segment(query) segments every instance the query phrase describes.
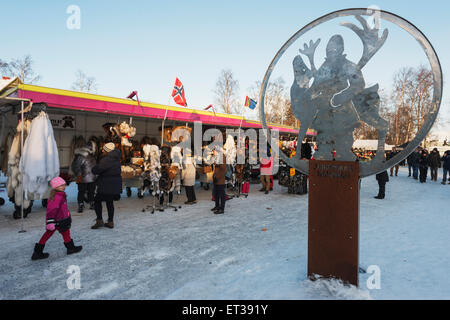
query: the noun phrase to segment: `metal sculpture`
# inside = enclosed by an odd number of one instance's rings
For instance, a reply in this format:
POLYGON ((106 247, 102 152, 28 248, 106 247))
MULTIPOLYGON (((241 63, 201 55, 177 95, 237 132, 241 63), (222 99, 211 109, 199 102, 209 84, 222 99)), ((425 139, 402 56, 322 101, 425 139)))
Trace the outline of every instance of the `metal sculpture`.
MULTIPOLYGON (((314 62, 315 51, 320 42, 320 38, 316 42, 310 41, 309 46, 304 43, 304 49, 298 51, 308 57, 311 69, 307 67, 300 55, 296 56, 293 62, 295 80, 291 87, 291 104, 294 115, 302 123, 298 141, 302 141, 309 127, 318 130, 317 144, 319 149, 314 158, 322 160, 332 160, 334 151, 336 160, 353 161, 355 157, 351 150, 353 143, 353 131, 359 124, 360 120, 372 125, 380 131, 377 155, 383 154, 388 122, 380 117, 378 113, 379 100, 378 91, 378 84, 366 89, 364 78, 361 70, 370 59, 384 45, 389 31, 385 29, 380 39, 378 35, 378 22, 372 30, 366 20, 356 14, 357 19, 362 24, 363 30, 350 23, 342 24, 353 30, 360 38, 364 46, 363 54, 358 64, 349 61, 344 53, 344 40, 341 35, 333 35, 327 44, 325 61, 317 71, 314 62), (309 84, 311 79, 315 79, 310 88, 309 84)), ((300 144, 298 144, 296 155, 300 160, 300 144)))
MULTIPOLYGON (((312 22, 300 30, 289 39, 278 52, 267 69, 261 88, 260 99, 260 117, 264 128, 268 130, 264 109, 265 92, 272 72, 280 58, 293 43, 308 31, 321 24, 336 18, 349 16, 354 18, 361 24, 361 28, 350 22, 341 23, 341 26, 351 29, 363 42, 363 54, 357 64, 346 58, 344 38, 338 34, 332 35, 327 43, 325 62, 317 69, 314 62, 315 52, 322 39, 305 43, 293 61, 294 81, 291 87, 291 106, 293 114, 301 123, 297 141, 302 141, 309 127, 315 129, 317 133, 318 152, 314 155, 315 159, 328 160, 355 161, 355 156, 352 151, 353 139, 353 131, 362 121, 378 130, 378 149, 375 157, 372 161, 360 164, 360 178, 383 171, 402 160, 418 146, 431 128, 437 116, 442 96, 442 73, 438 58, 432 46, 424 35, 414 25, 400 17, 386 11, 370 9, 347 9, 330 13, 312 22), (379 115, 379 106, 378 83, 366 89, 362 69, 383 46, 388 38, 388 30, 384 29, 380 35, 379 23, 381 19, 391 22, 405 30, 416 39, 425 51, 432 69, 434 84, 432 107, 429 112, 425 122, 416 136, 403 151, 388 161, 384 160, 384 147, 388 126, 387 121, 379 115), (374 27, 370 27, 364 16, 374 16, 374 27), (309 68, 303 60, 302 55, 308 58, 309 68)), ((298 149, 295 157, 290 159, 280 152, 280 157, 291 166, 308 175, 309 168, 308 161, 300 159, 300 153, 298 149)))
POLYGON ((341 278, 344 282, 358 285, 359 256, 359 194, 360 178, 383 171, 401 161, 419 145, 433 125, 439 109, 442 95, 442 73, 437 55, 425 36, 409 22, 391 13, 379 10, 363 9, 349 9, 334 12, 317 19, 300 30, 283 45, 269 66, 262 83, 260 97, 260 117, 264 128, 269 131, 265 118, 264 105, 265 92, 271 74, 277 62, 288 48, 303 34, 322 23, 338 17, 351 16, 361 23, 362 28, 347 22, 340 24, 355 32, 363 43, 363 54, 357 64, 346 58, 344 38, 338 34, 332 35, 327 43, 325 61, 317 70, 314 61, 315 52, 320 43, 320 39, 305 44, 299 52, 308 58, 310 67, 304 62, 301 55, 297 55, 293 60, 294 81, 291 87, 291 108, 294 115, 301 123, 298 139, 296 156, 289 158, 282 152, 278 154, 284 162, 305 174, 309 174, 308 221, 308 277, 313 279, 317 276, 341 278), (398 154, 388 161, 384 160, 384 146, 389 124, 379 114, 379 105, 378 84, 366 88, 362 69, 383 46, 388 38, 388 29, 379 36, 379 19, 390 21, 405 30, 417 40, 425 51, 430 62, 434 83, 432 105, 424 123, 414 139, 398 154), (378 147, 376 157, 368 163, 357 163, 352 151, 354 130, 362 121, 378 130, 378 147), (318 150, 311 161, 301 159, 301 144, 309 127, 317 131, 316 139, 318 150), (372 29, 362 16, 374 15, 374 26, 372 29))

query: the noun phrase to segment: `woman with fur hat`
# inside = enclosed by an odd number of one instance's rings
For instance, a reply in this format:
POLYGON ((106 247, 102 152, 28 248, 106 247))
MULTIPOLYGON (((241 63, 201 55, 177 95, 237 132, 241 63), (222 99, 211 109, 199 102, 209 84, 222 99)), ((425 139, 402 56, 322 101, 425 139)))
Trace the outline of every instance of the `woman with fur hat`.
POLYGON ((96 176, 92 173, 92 169, 96 164, 96 160, 93 154, 94 154, 92 146, 87 146, 75 149, 74 154, 74 159, 72 163, 71 168, 77 178, 78 192, 77 202, 78 200, 78 211, 79 213, 83 212, 84 208, 84 202, 87 201, 90 205, 90 210, 94 209, 94 204, 95 182, 96 176))
POLYGON ((50 181, 51 189, 52 187, 46 210, 46 231, 38 243, 35 244, 32 260, 35 260, 48 258, 49 254, 43 252, 46 243, 56 230, 60 232, 64 240, 64 244, 67 249, 67 255, 76 253, 82 250, 82 246, 75 246, 70 235, 70 229, 72 220, 67 205, 66 193, 64 192, 67 185, 66 184, 65 180, 60 177, 56 177, 50 181))
POLYGON ((92 229, 97 229, 104 226, 110 228, 114 227, 113 219, 114 217, 114 207, 113 200, 120 200, 120 194, 122 193, 121 160, 121 153, 112 142, 108 142, 103 147, 102 151, 103 155, 97 165, 92 168, 92 173, 97 175, 96 186, 97 184, 97 193, 94 199, 94 207, 97 217, 96 224, 92 226, 92 229), (102 217, 102 202, 106 202, 106 205, 108 213, 108 222, 104 224, 102 217))

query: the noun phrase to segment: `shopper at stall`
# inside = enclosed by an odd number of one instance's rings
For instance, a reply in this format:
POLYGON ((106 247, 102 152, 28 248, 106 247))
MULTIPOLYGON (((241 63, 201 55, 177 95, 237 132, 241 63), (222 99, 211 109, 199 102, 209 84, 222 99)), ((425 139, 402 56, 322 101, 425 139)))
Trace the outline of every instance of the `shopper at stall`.
POLYGON ((46 231, 38 243, 35 244, 34 251, 31 259, 35 260, 48 258, 49 254, 43 252, 46 243, 54 233, 57 230, 62 236, 64 240, 64 244, 67 249, 67 255, 76 253, 82 250, 82 246, 75 246, 70 234, 70 229, 72 220, 67 205, 66 194, 65 192, 66 184, 65 180, 60 177, 57 177, 49 181, 52 189, 48 201, 46 212, 46 231))
POLYGON ((92 173, 98 176, 96 181, 97 189, 97 193, 94 199, 94 206, 97 218, 95 225, 92 226, 92 229, 97 229, 104 226, 109 228, 113 228, 114 224, 113 220, 114 216, 114 205, 113 201, 120 199, 120 195, 122 191, 121 162, 120 164, 121 153, 117 148, 116 150, 114 143, 108 142, 103 147, 102 151, 103 155, 97 165, 92 169, 92 173), (108 215, 108 222, 104 224, 102 216, 102 202, 106 202, 106 204, 108 215))
POLYGON ((197 203, 194 187, 195 185, 195 180, 196 172, 194 160, 192 156, 187 154, 183 160, 182 178, 184 187, 185 187, 186 192, 187 200, 184 204, 193 204, 197 203))
POLYGON ((94 209, 94 204, 95 182, 96 176, 92 173, 92 169, 96 164, 96 160, 93 154, 95 154, 90 146, 86 146, 84 147, 75 149, 74 154, 74 159, 71 165, 71 169, 76 177, 76 181, 78 186, 78 194, 77 198, 78 204, 78 211, 79 213, 83 212, 84 208, 84 203, 85 201, 90 204, 90 210, 94 209))
POLYGON ((265 194, 268 194, 271 189, 271 177, 273 173, 273 158, 271 155, 270 149, 268 147, 267 152, 267 157, 261 157, 260 162, 260 178, 262 186, 263 187, 259 190, 265 192, 265 194))
MULTIPOLYGON (((226 188, 225 177, 227 169, 226 161, 226 157, 223 153, 222 161, 216 157, 215 156, 215 161, 213 165, 214 169, 213 180, 214 185, 213 190, 213 194, 215 201, 215 207, 211 209, 215 214, 223 214, 224 212, 226 197, 226 188)), ((218 153, 215 150, 214 153, 218 153)))

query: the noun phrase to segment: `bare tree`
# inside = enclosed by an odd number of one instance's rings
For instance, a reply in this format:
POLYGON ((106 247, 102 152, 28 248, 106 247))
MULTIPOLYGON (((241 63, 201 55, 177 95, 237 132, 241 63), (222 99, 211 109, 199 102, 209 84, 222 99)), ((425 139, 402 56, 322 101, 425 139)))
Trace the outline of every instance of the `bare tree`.
MULTIPOLYGON (((387 136, 387 143, 395 145, 399 145, 410 141, 419 131, 422 127, 432 107, 433 81, 432 71, 422 65, 417 68, 403 68, 394 74, 394 82, 392 94, 383 111, 383 116, 389 123, 389 130, 387 136)), ((429 139, 432 136, 429 134, 425 140, 429 139)))
POLYGON ((95 78, 87 76, 85 73, 80 70, 77 70, 76 75, 76 79, 74 83, 72 85, 72 89, 77 91, 86 92, 96 93, 97 91, 97 83, 95 78))
MULTIPOLYGON (((271 123, 278 124, 286 124, 287 121, 292 122, 291 116, 293 116, 290 112, 290 99, 287 93, 285 82, 281 76, 273 81, 269 82, 266 88, 264 100, 265 112, 266 120, 271 123)), ((256 81, 253 87, 250 88, 250 91, 253 96, 259 96, 259 92, 261 85, 261 81, 256 81)))
POLYGON ((9 76, 14 77, 18 77, 23 83, 27 83, 31 84, 37 82, 41 79, 41 75, 36 75, 33 69, 33 65, 34 63, 32 59, 31 55, 27 55, 22 59, 14 59, 9 62, 6 67, 9 76))
POLYGON ((229 114, 240 114, 239 106, 239 102, 237 96, 237 92, 239 88, 238 81, 234 79, 233 72, 229 69, 225 70, 222 70, 220 74, 216 84, 216 88, 214 91, 216 95, 216 101, 218 105, 224 113, 229 114))
POLYGON ((5 75, 5 76, 9 74, 8 65, 9 64, 5 62, 0 59, 0 73, 1 75, 5 75))

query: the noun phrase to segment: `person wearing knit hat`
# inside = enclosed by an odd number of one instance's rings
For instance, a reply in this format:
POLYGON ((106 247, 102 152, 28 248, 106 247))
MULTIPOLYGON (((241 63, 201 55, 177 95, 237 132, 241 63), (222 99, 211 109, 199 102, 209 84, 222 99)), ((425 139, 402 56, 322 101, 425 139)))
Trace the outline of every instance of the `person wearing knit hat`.
POLYGON ((65 180, 60 177, 55 177, 49 182, 52 189, 48 201, 46 211, 46 231, 38 243, 35 244, 34 251, 31 259, 35 260, 48 258, 49 254, 43 252, 46 243, 54 233, 57 230, 63 236, 64 244, 67 249, 67 255, 76 253, 82 250, 82 246, 75 246, 70 234, 70 229, 72 220, 67 205, 66 193, 64 192, 67 185, 65 180))
POLYGON ((115 148, 115 147, 114 143, 110 142, 108 143, 106 143, 103 147, 104 151, 109 152, 113 151, 115 148))
POLYGON ((120 149, 115 148, 114 143, 108 142, 103 147, 103 155, 96 166, 92 167, 92 173, 97 176, 96 182, 97 188, 97 193, 94 199, 94 208, 97 217, 96 222, 91 228, 93 229, 97 229, 104 226, 109 228, 113 228, 114 224, 113 220, 114 216, 114 205, 113 201, 119 200, 122 192, 121 161, 120 163, 121 155, 120 149), (106 202, 106 204, 108 215, 108 222, 104 224, 102 216, 102 202, 106 202))

